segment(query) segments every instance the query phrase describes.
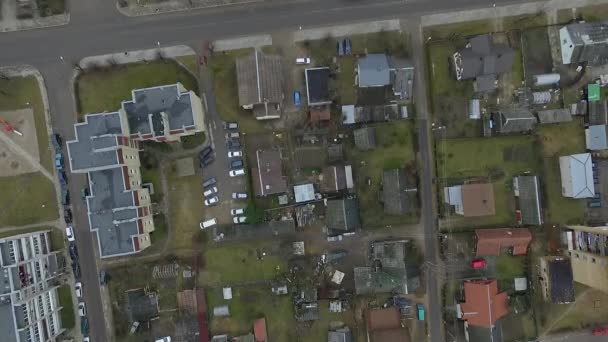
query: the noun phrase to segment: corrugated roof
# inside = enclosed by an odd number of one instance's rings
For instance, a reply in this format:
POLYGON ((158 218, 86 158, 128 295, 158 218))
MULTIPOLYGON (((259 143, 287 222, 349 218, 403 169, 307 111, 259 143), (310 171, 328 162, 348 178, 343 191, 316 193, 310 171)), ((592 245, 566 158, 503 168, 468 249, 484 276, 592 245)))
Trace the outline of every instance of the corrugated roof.
POLYGON ((268 195, 287 192, 287 181, 282 171, 282 167, 281 154, 279 150, 257 150, 255 167, 251 169, 252 171, 252 180, 256 196, 266 196, 268 195))
POLYGON ((518 194, 519 209, 521 210, 522 222, 525 225, 539 225, 543 223, 542 210, 541 210, 539 181, 537 176, 519 176, 514 178, 514 187, 518 194))
POLYGON ((359 87, 370 87, 385 86, 390 84, 390 73, 387 56, 384 54, 368 54, 358 59, 358 77, 359 87))
POLYGON ((496 229, 479 229, 475 231, 476 235, 476 256, 496 256, 500 254, 501 249, 506 248, 513 248, 513 255, 521 255, 527 253, 527 249, 532 239, 532 235, 528 228, 498 228, 496 229))
POLYGON ((585 130, 586 146, 588 150, 596 151, 608 149, 607 125, 592 125, 585 130))

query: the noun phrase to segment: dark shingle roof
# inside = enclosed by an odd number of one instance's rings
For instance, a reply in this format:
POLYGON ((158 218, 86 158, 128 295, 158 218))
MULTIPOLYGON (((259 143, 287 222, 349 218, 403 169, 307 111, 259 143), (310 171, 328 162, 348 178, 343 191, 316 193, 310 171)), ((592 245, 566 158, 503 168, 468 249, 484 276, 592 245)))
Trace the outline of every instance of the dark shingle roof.
POLYGON ((287 192, 287 182, 286 178, 283 174, 282 169, 281 153, 277 150, 258 150, 256 153, 256 160, 252 169, 252 180, 256 196, 266 196, 268 195, 287 192))
POLYGON ((384 212, 388 214, 397 215, 403 215, 413 210, 416 205, 416 196, 417 192, 416 185, 409 181, 404 169, 394 169, 390 170, 384 171, 383 176, 383 192, 384 212))
POLYGON ((547 262, 549 268, 550 294, 551 301, 554 303, 569 303, 574 302, 575 298, 573 280, 573 274, 570 259, 565 257, 552 257, 547 262))
POLYGON ((322 67, 318 68, 310 68, 305 70, 305 74, 307 90, 307 94, 308 106, 312 105, 326 103, 331 101, 329 95, 329 77, 330 71, 328 67, 322 67))
POLYGON ((361 150, 365 151, 373 149, 376 147, 376 140, 375 129, 372 127, 366 127, 355 130, 353 133, 356 147, 361 150))
POLYGON ((359 211, 357 200, 354 198, 349 198, 345 199, 328 200, 327 204, 326 213, 326 224, 329 230, 352 231, 360 228, 359 211))
POLYGON ((517 183, 517 187, 519 194, 519 207, 521 211, 522 219, 522 223, 526 225, 541 225, 543 222, 542 212, 540 200, 540 188, 538 178, 537 176, 517 176, 513 181, 517 183))

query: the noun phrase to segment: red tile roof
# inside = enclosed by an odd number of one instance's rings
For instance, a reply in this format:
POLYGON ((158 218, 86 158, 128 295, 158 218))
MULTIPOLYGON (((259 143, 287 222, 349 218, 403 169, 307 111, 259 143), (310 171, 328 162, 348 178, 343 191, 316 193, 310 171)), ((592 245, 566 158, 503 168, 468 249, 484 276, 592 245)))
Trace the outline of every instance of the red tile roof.
POLYGON ((498 229, 486 229, 476 230, 476 236, 477 240, 476 247, 476 256, 495 256, 499 255, 502 248, 513 248, 513 255, 524 255, 527 253, 527 249, 532 239, 532 235, 528 228, 502 228, 498 229))
POLYGON ((497 280, 471 280, 464 282, 465 302, 460 304, 461 318, 467 321, 469 325, 489 328, 499 319, 508 314, 508 298, 506 292, 498 293, 497 280))
POLYGON ((314 107, 310 108, 310 121, 314 123, 316 122, 323 121, 329 121, 331 118, 329 106, 325 106, 321 107, 314 107))
POLYGON ((266 342, 267 337, 266 324, 265 318, 259 318, 261 319, 257 319, 254 323, 254 331, 255 341, 258 342, 266 342))

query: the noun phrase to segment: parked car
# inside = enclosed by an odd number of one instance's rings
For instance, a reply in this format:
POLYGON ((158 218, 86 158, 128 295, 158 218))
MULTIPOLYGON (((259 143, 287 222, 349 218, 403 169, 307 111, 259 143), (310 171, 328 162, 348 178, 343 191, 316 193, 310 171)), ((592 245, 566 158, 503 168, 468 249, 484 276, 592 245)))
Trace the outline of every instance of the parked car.
POLYGON ((240 157, 244 156, 243 155, 242 151, 238 150, 234 151, 229 151, 228 154, 228 158, 240 157))
POLYGON ((587 202, 588 207, 591 208, 600 208, 602 207, 602 203, 603 202, 595 200, 597 201, 591 201, 587 202))
POLYGON ((72 223, 72 214, 71 209, 67 208, 65 209, 64 210, 64 219, 67 225, 72 223))
POLYGON ((236 192, 232 193, 232 198, 235 199, 247 199, 248 196, 247 193, 241 192, 236 192))
POLYGON ((300 57, 296 58, 296 64, 299 65, 307 65, 311 63, 311 61, 310 57, 300 57))
POLYGON ((90 338, 87 336, 83 338, 83 342, 90 342, 90 338))
POLYGON ((201 160, 200 166, 202 167, 200 168, 204 168, 210 165, 215 159, 213 155, 210 155, 205 158, 206 159, 201 160))
POLYGON ((70 204, 70 195, 69 190, 65 189, 62 189, 61 198, 62 205, 64 205, 65 206, 70 204))
POLYGON ((239 139, 240 137, 240 133, 236 131, 234 132, 228 132, 226 135, 226 139, 239 139))
POLYGON ((334 236, 327 236, 327 241, 330 242, 340 241, 344 238, 343 237, 342 235, 338 235, 334 236))
POLYGON ((204 205, 209 207, 210 206, 217 205, 219 202, 219 198, 217 196, 213 196, 215 197, 211 197, 206 199, 205 198, 204 205))
POLYGON ((76 282, 75 285, 75 292, 78 298, 82 298, 83 297, 83 293, 82 284, 81 282, 76 282))
POLYGON ((213 150, 211 146, 206 146, 199 154, 199 158, 201 161, 210 155, 213 151, 213 150))
POLYGON ((230 162, 231 169, 235 170, 239 169, 243 169, 244 165, 244 163, 242 159, 237 159, 230 162))
POLYGON ((351 55, 352 53, 351 44, 351 40, 349 38, 345 38, 344 41, 344 45, 345 55, 351 55))
POLYGON ((61 152, 59 152, 55 154, 55 166, 57 169, 58 170, 63 170, 64 164, 63 160, 63 156, 61 152))
POLYGON ((344 54, 343 42, 342 40, 338 40, 337 43, 337 55, 339 56, 343 56, 344 54))
POLYGON ((78 262, 73 262, 72 264, 72 268, 74 275, 74 276, 76 279, 80 279, 81 277, 81 272, 80 267, 78 262))
POLYGON ((236 122, 224 122, 224 129, 233 130, 237 130, 239 127, 238 123, 236 122))
POLYGON ((244 214, 244 208, 234 208, 236 209, 231 209, 230 212, 232 216, 235 216, 244 214))
POLYGON ((134 334, 137 331, 140 324, 140 322, 138 321, 134 321, 131 326, 130 330, 130 334, 134 334))
POLYGON ((56 133, 55 133, 51 135, 51 142, 56 152, 57 152, 61 151, 62 143, 62 139, 60 135, 56 133))
POLYGON ((201 229, 205 229, 213 226, 217 224, 217 222, 216 218, 212 218, 212 219, 207 220, 199 223, 200 230, 201 229))
POLYGON ((69 253, 72 260, 77 260, 78 258, 78 250, 76 244, 72 243, 70 243, 69 246, 69 253))
POLYGON ((608 328, 603 328, 599 327, 601 328, 594 328, 592 331, 592 335, 595 336, 603 336, 608 335, 608 328))
POLYGON ((246 222, 247 218, 244 216, 237 216, 233 217, 233 223, 237 224, 241 224, 246 222))
POLYGON ((475 259, 471 261, 471 267, 475 269, 481 269, 486 267, 487 265, 487 263, 485 259, 479 258, 481 259, 475 259))
POLYGON ((211 187, 203 192, 204 197, 208 197, 213 195, 217 193, 218 191, 217 187, 211 187))
POLYGON ((241 148, 242 147, 239 139, 232 139, 228 140, 228 146, 230 150, 240 150, 241 148))
POLYGON ((296 90, 295 92, 294 90, 294 105, 299 107, 301 104, 301 96, 300 92, 296 90))
MULTIPOLYGON (((88 318, 86 317, 82 317, 81 320, 81 332, 83 335, 88 334, 89 328, 88 318)), ((86 336, 83 340, 83 342, 88 342, 91 340, 87 337, 86 336)))
POLYGON ((245 175, 245 173, 244 169, 239 169, 235 170, 231 170, 229 171, 229 175, 230 177, 234 177, 238 176, 245 175))
POLYGON ((217 181, 215 177, 212 177, 205 180, 204 180, 203 184, 203 188, 207 188, 211 186, 216 184, 217 182, 217 181))
POLYGON ((99 277, 100 285, 105 285, 106 283, 107 278, 107 274, 106 274, 105 270, 101 270, 99 273, 99 277))
POLYGON ((78 305, 78 312, 80 317, 85 317, 86 315, 86 306, 84 302, 79 302, 78 305))
POLYGON ((60 182, 60 184, 65 185, 69 184, 68 183, 68 181, 66 173, 62 170, 61 169, 58 173, 58 177, 60 182))
POLYGON ((72 226, 68 226, 65 228, 66 234, 66 236, 69 242, 71 242, 75 241, 75 238, 73 228, 72 226))

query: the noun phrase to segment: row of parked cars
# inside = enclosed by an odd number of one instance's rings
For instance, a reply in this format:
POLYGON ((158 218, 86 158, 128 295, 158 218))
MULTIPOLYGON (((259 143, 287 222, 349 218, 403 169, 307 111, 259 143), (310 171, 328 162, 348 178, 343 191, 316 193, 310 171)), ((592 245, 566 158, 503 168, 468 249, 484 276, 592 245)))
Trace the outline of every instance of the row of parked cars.
MULTIPOLYGON (((55 133, 51 135, 51 142, 55 152, 54 165, 57 171, 61 189, 61 204, 63 205, 64 219, 66 226, 65 231, 68 242, 68 249, 72 264, 71 264, 75 279, 77 280, 74 286, 74 290, 78 299, 78 312, 81 319, 81 331, 84 336, 83 342, 87 342, 90 340, 88 336, 88 320, 86 316, 86 304, 82 301, 83 297, 83 288, 82 284, 79 280, 81 277, 81 271, 79 263, 79 257, 76 243, 74 230, 72 224, 73 220, 72 211, 70 207, 71 201, 68 185, 68 181, 62 147, 63 139, 59 134, 55 133)), ((82 194, 83 200, 88 194, 88 189, 83 189, 82 194)))

